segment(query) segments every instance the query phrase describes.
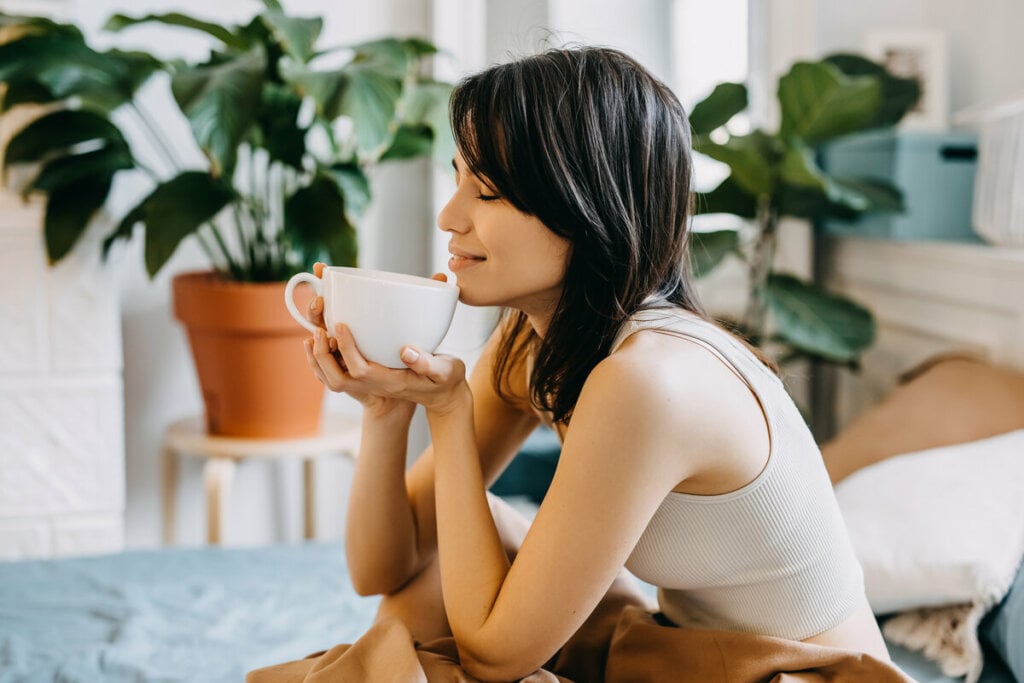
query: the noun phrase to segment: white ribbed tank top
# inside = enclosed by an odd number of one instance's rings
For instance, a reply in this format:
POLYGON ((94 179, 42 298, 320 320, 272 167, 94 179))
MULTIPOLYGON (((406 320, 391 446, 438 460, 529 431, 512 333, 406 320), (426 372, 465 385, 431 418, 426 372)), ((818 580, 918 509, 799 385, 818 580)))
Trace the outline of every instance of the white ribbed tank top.
POLYGON ((853 612, 864 593, 863 574, 848 537, 820 452, 805 422, 781 381, 741 343, 719 327, 681 309, 643 310, 627 320, 610 348, 613 353, 629 335, 643 329, 657 329, 692 339, 715 353, 745 381, 765 411, 771 444, 767 465, 756 478, 738 490, 719 495, 698 495, 670 492, 656 511, 625 566, 640 579, 657 586, 661 612, 680 626, 731 630, 801 640, 840 624, 853 612))

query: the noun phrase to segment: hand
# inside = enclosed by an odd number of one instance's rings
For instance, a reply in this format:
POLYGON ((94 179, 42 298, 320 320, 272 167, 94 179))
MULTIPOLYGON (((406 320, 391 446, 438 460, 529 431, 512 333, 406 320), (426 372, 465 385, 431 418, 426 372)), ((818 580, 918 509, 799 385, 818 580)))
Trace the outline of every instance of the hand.
POLYGON ((308 349, 316 371, 324 384, 333 391, 347 393, 363 400, 366 396, 378 399, 406 401, 423 405, 430 411, 446 411, 468 394, 464 363, 457 358, 441 355, 434 355, 412 346, 404 347, 400 356, 408 370, 389 368, 365 359, 359 351, 349 328, 341 322, 335 327, 335 337, 329 341, 325 330, 319 330, 308 349), (333 351, 330 342, 337 340, 337 351, 333 351))
MULTIPOLYGON (((320 330, 314 338, 304 340, 304 344, 307 360, 314 374, 321 383, 335 391, 340 391, 331 386, 317 360, 315 354, 317 337, 326 337, 326 325, 324 317, 324 302, 322 296, 315 296, 310 302, 307 312, 307 319, 320 330)), ((361 403, 367 412, 378 417, 393 415, 410 419, 415 408, 414 402, 386 398, 350 391, 349 395, 361 403)), ((338 349, 337 341, 334 337, 327 339, 327 350, 336 365, 344 369, 344 364, 338 349)), ((325 264, 317 261, 313 267, 313 274, 318 278, 322 278, 325 264)))
POLYGON ((340 322, 335 329, 338 351, 332 352, 325 330, 319 330, 311 342, 307 341, 307 356, 318 378, 332 391, 348 393, 368 407, 376 409, 378 404, 393 401, 423 404, 429 411, 445 412, 454 408, 460 401, 468 396, 468 385, 465 379, 465 365, 457 358, 432 354, 410 346, 404 348, 401 355, 408 369, 392 369, 365 359, 361 354, 349 329, 340 322))

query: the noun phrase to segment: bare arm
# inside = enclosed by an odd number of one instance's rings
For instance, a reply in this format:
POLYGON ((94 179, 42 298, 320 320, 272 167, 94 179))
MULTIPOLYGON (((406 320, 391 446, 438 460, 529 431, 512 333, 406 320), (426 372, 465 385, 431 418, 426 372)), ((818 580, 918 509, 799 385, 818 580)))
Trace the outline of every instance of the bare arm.
POLYGON ((513 564, 502 551, 481 487, 482 474, 466 451, 471 449, 470 410, 458 399, 450 410, 427 412, 436 451, 437 504, 441 577, 445 606, 463 667, 482 680, 520 679, 543 664, 580 627, 613 582, 658 506, 672 487, 692 474, 693 463, 683 454, 682 443, 699 453, 712 451, 702 421, 711 416, 720 425, 721 415, 709 416, 701 391, 674 386, 649 362, 620 354, 595 368, 578 401, 552 485, 513 564))
MULTIPOLYGON (((346 553, 353 585, 360 594, 384 594, 396 591, 417 575, 437 553, 433 449, 429 446, 407 472, 405 466, 408 432, 413 409, 380 413, 369 408, 364 409, 362 440, 353 479, 346 525, 346 553)), ((496 395, 491 384, 491 375, 498 332, 487 345, 469 381, 475 419, 473 423, 473 449, 478 453, 480 469, 487 485, 493 483, 538 421, 526 404, 511 405, 496 395)))

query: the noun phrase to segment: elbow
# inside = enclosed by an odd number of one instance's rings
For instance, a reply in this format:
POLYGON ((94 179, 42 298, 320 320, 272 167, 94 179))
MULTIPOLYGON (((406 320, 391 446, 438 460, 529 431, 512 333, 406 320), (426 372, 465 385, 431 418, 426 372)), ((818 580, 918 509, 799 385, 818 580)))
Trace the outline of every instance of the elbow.
POLYGON ((359 595, 364 597, 378 595, 388 595, 398 592, 408 581, 407 577, 398 576, 395 572, 362 571, 350 570, 350 580, 354 590, 359 595))
POLYGON ((543 666, 544 662, 531 662, 526 658, 510 658, 508 652, 495 653, 493 657, 458 646, 460 666, 468 673, 475 678, 488 683, 502 683, 510 681, 517 681, 526 677, 543 666))
POLYGON ((349 579, 356 593, 361 596, 386 595, 398 592, 410 581, 414 574, 392 565, 377 566, 364 563, 350 563, 349 568, 349 579))
POLYGON ((402 558, 382 553, 368 552, 366 548, 359 548, 346 544, 345 554, 349 579, 356 593, 361 596, 385 595, 397 592, 417 575, 417 556, 413 554, 402 558))

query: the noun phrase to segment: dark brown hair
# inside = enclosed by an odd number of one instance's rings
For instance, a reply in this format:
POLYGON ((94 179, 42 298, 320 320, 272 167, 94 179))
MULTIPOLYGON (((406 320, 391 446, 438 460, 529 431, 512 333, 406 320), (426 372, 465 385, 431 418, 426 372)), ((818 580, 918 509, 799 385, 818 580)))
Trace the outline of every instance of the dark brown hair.
POLYGON ((587 376, 606 355, 619 328, 629 316, 644 307, 677 306, 707 318, 691 285, 687 236, 691 194, 690 128, 684 110, 671 90, 630 57, 612 48, 555 49, 485 70, 462 80, 453 92, 449 111, 457 144, 469 169, 489 182, 514 208, 534 216, 572 245, 561 297, 544 339, 538 339, 523 312, 507 312, 494 373, 495 389, 506 399, 510 393, 509 372, 534 350, 536 354, 530 381, 532 403, 559 421, 568 421, 587 376))

